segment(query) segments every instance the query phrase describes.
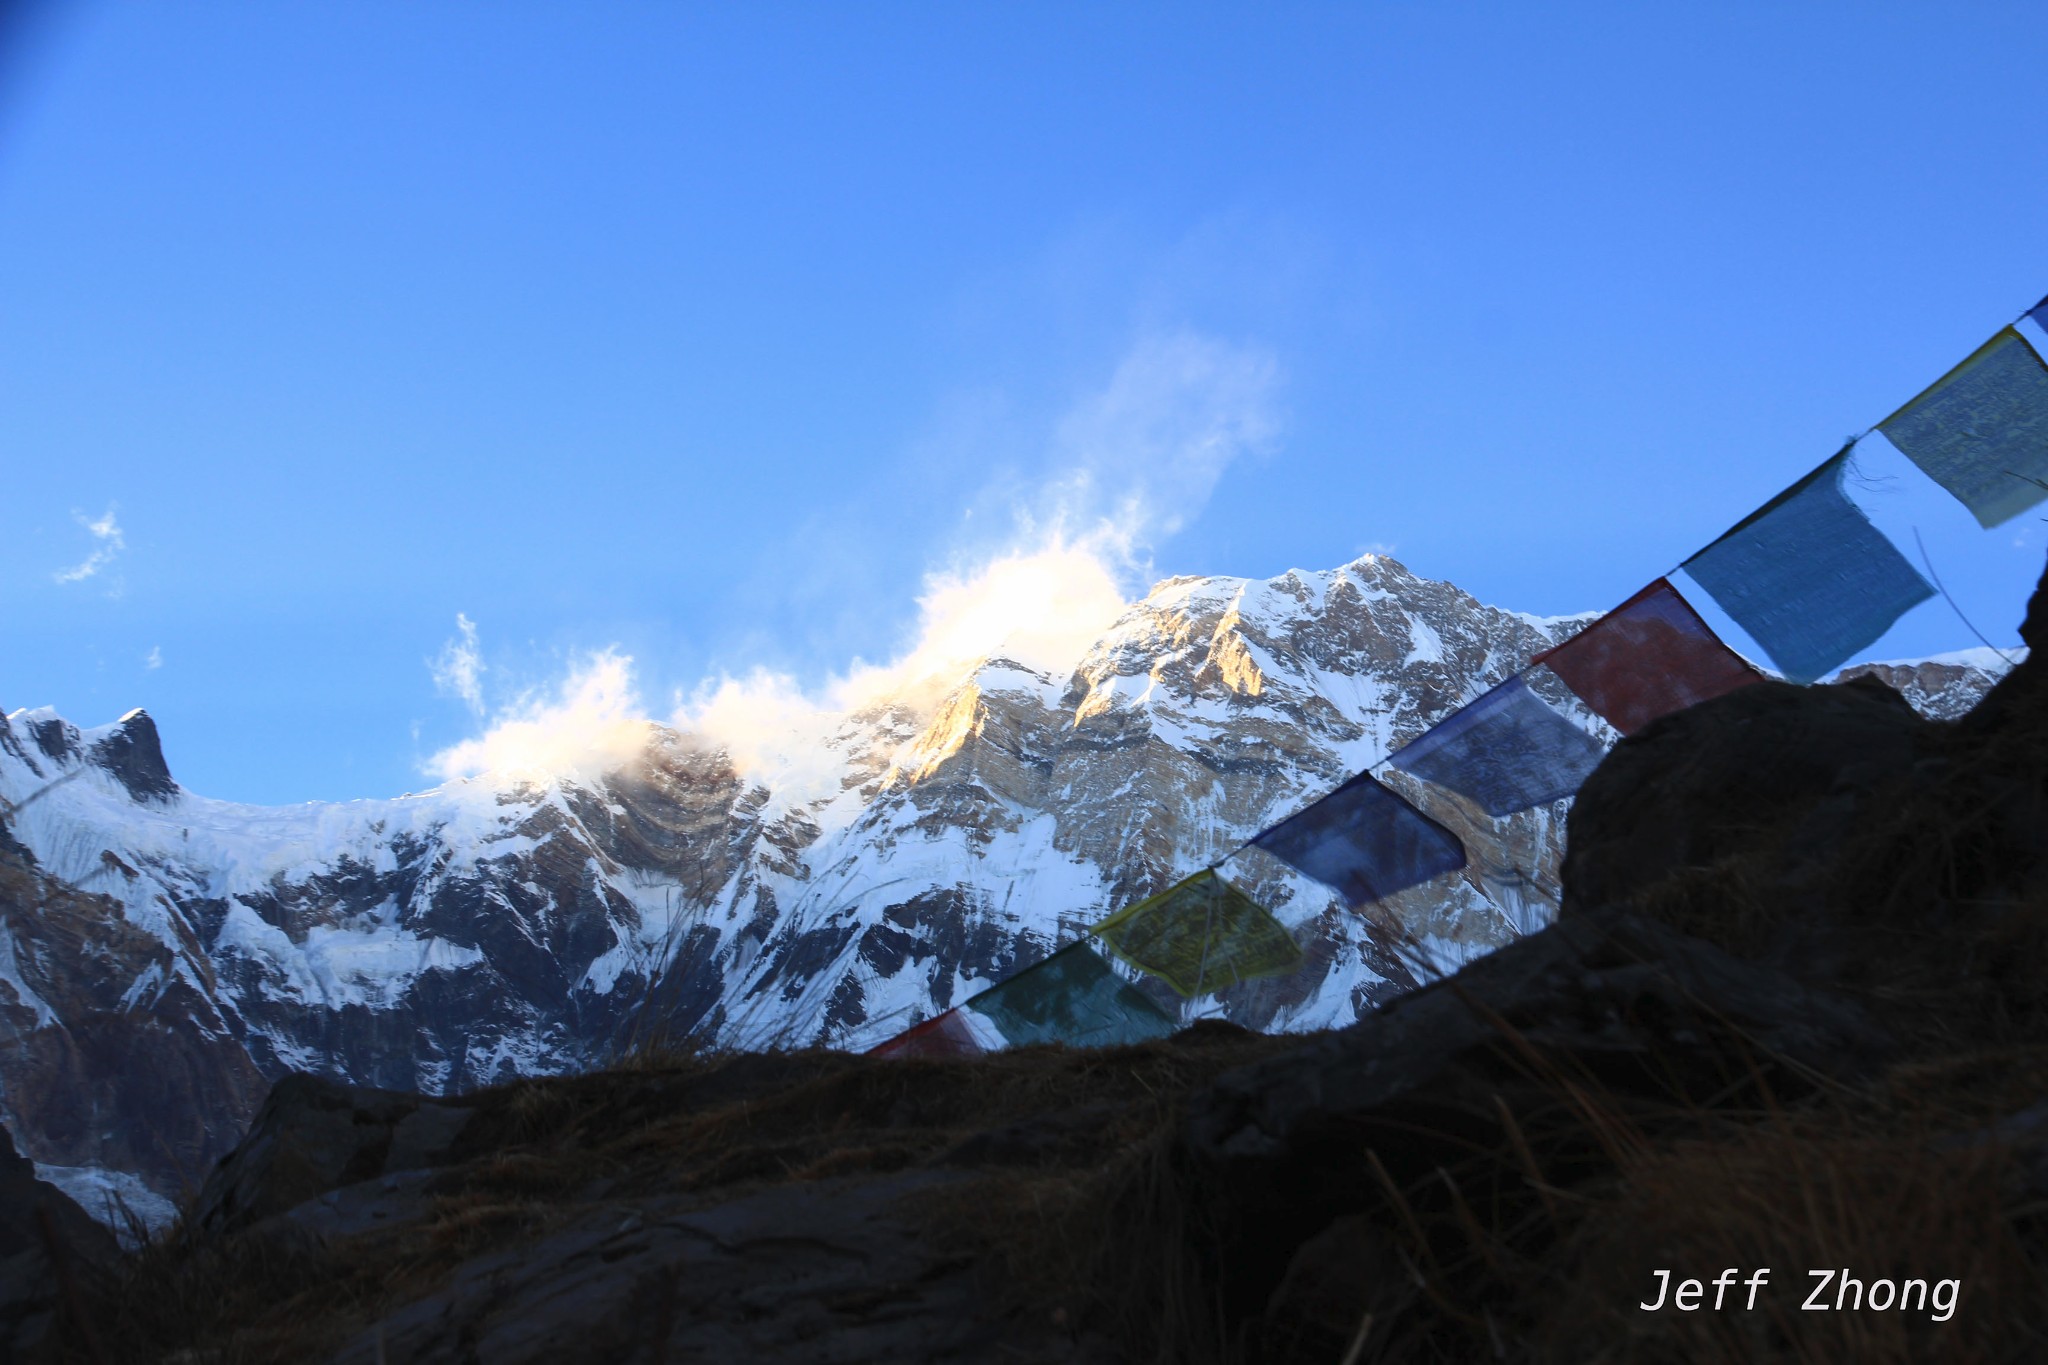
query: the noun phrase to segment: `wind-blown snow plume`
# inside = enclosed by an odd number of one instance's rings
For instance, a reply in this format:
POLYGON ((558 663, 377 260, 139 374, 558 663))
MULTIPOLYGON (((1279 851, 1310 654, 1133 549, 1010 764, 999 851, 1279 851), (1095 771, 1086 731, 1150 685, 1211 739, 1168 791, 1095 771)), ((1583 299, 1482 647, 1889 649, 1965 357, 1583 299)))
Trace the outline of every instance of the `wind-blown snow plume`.
POLYGON ((726 749, 736 767, 791 801, 800 802, 831 794, 840 768, 822 742, 844 717, 888 700, 920 708, 937 702, 974 664, 1000 656, 1053 676, 1063 676, 1124 607, 1125 599, 1113 574, 1096 552, 1056 542, 1035 552, 1007 554, 969 573, 929 575, 919 599, 919 627, 914 644, 893 662, 876 666, 861 662, 808 691, 791 676, 764 671, 702 683, 688 698, 679 696, 668 723, 726 749))
MULTIPOLYGON (((1017 523, 1008 544, 957 557, 956 567, 927 574, 920 594, 915 635, 890 662, 859 661, 809 687, 790 675, 763 670, 718 676, 677 695, 667 723, 723 747, 740 770, 794 800, 829 794, 839 769, 822 742, 845 716, 887 700, 916 707, 936 703, 979 661, 1004 657, 1056 678, 1064 678, 1121 611, 1157 540, 1176 532, 1205 505, 1233 460, 1268 450, 1279 427, 1274 405, 1279 366, 1268 353, 1184 332, 1145 338, 1124 357, 1104 388, 1075 405, 1052 431, 1046 481, 1016 506, 1017 523)), ((625 760, 642 738, 630 658, 608 649, 577 668, 552 700, 530 700, 495 718, 487 734, 433 755, 428 770, 448 777, 555 763, 588 770, 625 760)), ((462 638, 450 642, 435 666, 436 684, 482 708, 476 679, 483 667, 473 624, 458 616, 462 638)))
POLYGON ((1085 650, 1124 607, 1125 595, 1101 553, 1090 543, 1067 544, 1055 539, 1035 549, 1009 551, 967 572, 928 574, 920 599, 916 644, 894 662, 880 667, 857 666, 828 689, 835 708, 852 709, 924 685, 948 686, 962 670, 990 657, 1005 657, 1051 675, 1070 671, 1085 650))
POLYGON ((458 612, 456 619, 459 634, 445 643, 441 651, 429 665, 437 691, 460 698, 474 715, 481 717, 484 710, 480 679, 485 667, 482 659, 477 626, 464 613, 458 612))
MULTIPOLYGON (((70 568, 57 571, 53 576, 57 583, 81 582, 98 576, 113 563, 125 548, 124 534, 116 519, 116 508, 112 503, 98 520, 88 520, 83 513, 73 512, 74 519, 93 537, 95 544, 87 558, 70 568)), ((110 580, 108 594, 118 596, 122 586, 118 580, 110 580)))
POLYGON ((1054 455, 1062 471, 1051 486, 1055 521, 1085 527, 1084 535, 1099 538, 1103 551, 1142 552, 1153 540, 1172 535, 1205 506, 1228 466, 1242 455, 1264 453, 1271 447, 1280 426, 1274 403, 1280 369, 1272 354, 1185 331, 1142 340, 1120 363, 1106 388, 1075 407, 1057 427, 1054 455))
POLYGON ((631 658, 607 649, 574 662, 568 676, 552 695, 529 693, 496 716, 485 734, 434 754, 426 763, 427 771, 444 779, 487 774, 513 780, 528 780, 581 773, 595 776, 628 762, 647 742, 649 723, 633 682, 631 658))
POLYGON ((856 664, 810 691, 788 676, 762 671, 707 683, 679 705, 670 721, 725 747, 740 768, 780 789, 824 793, 816 784, 829 776, 818 742, 840 717, 888 698, 913 703, 936 701, 973 664, 1001 656, 1056 678, 1066 676, 1125 606, 1129 578, 1145 570, 1151 543, 1176 531, 1206 504, 1227 467, 1240 456, 1265 452, 1279 428, 1273 400, 1279 369, 1271 355, 1187 332, 1144 339, 1120 362, 1105 388, 1076 405, 1056 427, 1051 447, 1052 475, 1037 498, 1020 506, 1013 542, 958 569, 926 575, 914 642, 887 665, 856 664))

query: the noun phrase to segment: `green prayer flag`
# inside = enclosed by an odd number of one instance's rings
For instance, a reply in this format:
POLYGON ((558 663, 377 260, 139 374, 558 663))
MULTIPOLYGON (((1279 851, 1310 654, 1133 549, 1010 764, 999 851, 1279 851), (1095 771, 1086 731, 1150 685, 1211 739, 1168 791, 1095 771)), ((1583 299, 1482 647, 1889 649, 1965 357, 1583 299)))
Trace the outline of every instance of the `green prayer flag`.
POLYGON ((962 1005, 988 1019, 1013 1047, 1055 1042, 1073 1046, 1110 1046, 1141 1042, 1171 1034, 1177 1023, 1119 975, 1084 942, 1076 941, 962 1005))
POLYGON ((1193 998, 1245 980, 1289 972, 1299 965, 1303 954, 1288 931, 1270 913, 1234 884, 1206 868, 1159 894, 1117 912, 1088 930, 1124 961, 1163 980, 1182 997, 1193 998))

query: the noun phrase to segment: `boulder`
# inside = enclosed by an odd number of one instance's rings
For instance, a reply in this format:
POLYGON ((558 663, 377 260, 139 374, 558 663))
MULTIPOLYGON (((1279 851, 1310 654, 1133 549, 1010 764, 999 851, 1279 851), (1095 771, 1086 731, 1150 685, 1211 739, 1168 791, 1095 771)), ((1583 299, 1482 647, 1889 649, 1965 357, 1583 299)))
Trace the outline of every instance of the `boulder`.
POLYGON ((244 1228, 328 1192, 393 1173, 431 1168, 447 1161, 475 1110, 461 1100, 432 1100, 417 1094, 351 1086, 306 1074, 291 1074, 276 1083, 244 1140, 218 1164, 203 1187, 190 1224, 202 1232, 222 1233, 244 1228))
POLYGON ((1707 868, 1732 855, 1769 850, 1792 867, 1816 872, 1830 862, 1842 839, 1871 805, 1913 779, 1917 765, 1929 758, 1942 727, 1922 719, 1889 685, 1868 676, 1835 686, 1752 685, 1662 718, 1618 743, 1580 788, 1568 820, 1560 915, 1567 919, 1597 907, 1624 904, 1681 870, 1707 868))

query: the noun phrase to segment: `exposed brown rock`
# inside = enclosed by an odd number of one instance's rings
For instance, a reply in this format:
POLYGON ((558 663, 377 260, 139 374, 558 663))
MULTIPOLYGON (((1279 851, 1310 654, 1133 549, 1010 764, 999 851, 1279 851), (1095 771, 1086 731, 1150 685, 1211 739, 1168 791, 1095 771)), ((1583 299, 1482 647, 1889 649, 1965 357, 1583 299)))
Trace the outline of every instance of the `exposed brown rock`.
POLYGON ((195 1187, 219 1152, 239 1134, 263 1096, 267 1083, 206 991, 178 971, 180 963, 204 962, 195 942, 181 954, 126 919, 117 900, 49 878, 0 827, 0 930, 7 934, 18 985, 0 982, 0 1095, 18 1146, 43 1161, 60 1166, 104 1165, 145 1174, 156 1188, 173 1193, 195 1187), (141 998, 126 998, 136 981, 154 984, 141 998))

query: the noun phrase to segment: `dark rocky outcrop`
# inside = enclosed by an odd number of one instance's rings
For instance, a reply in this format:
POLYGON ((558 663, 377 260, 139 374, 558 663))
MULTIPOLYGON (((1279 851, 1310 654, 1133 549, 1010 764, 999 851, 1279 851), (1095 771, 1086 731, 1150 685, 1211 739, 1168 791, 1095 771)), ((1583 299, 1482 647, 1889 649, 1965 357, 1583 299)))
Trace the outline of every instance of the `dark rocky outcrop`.
POLYGON ((1185 1352, 1257 1360, 1526 1357, 1535 1359, 2020 1358, 2047 1341, 2048 1229, 2029 1200, 2048 1159, 2048 1045, 2048 658, 2048 578, 2022 632, 2033 652, 1974 712, 1948 724, 1923 718, 1877 675, 1821 687, 1755 685, 1663 719, 1621 742, 1581 789, 1570 817, 1560 922, 1299 1051, 1228 1074, 1190 1100, 1187 1126, 1164 1147, 1169 1196, 1188 1235, 1178 1281, 1214 1294, 1214 1314, 1180 1342, 1185 1352), (1704 1237, 1717 1254, 1834 1265, 1858 1256, 1893 1274, 1963 1274, 2033 1306, 2013 1315, 1994 1308, 1944 1337, 1923 1321, 1869 1326, 1799 1316, 1795 1302, 1771 1305, 1765 1328, 1681 1326, 1634 1311, 1627 1289, 1704 1237), (1869 1223, 1813 1211, 1820 1193, 1878 1211, 1869 1223), (1207 1353, 1204 1336, 1241 1345, 1207 1353))
POLYGON ((1045 1047, 968 1064, 887 1062, 830 1052, 645 1059, 633 1069, 490 1088, 451 1104, 297 1077, 279 1083, 244 1141, 217 1169, 178 1235, 132 1259, 128 1278, 106 1291, 111 1357, 158 1360, 167 1342, 227 1351, 233 1360, 384 1362, 730 1361, 771 1362, 1108 1362, 1124 1359, 1108 1333, 1080 1322, 1080 1307, 1034 1311, 1015 1304, 976 1239, 1017 1219, 1000 1191, 1079 1178, 1157 1128, 1169 1098, 1243 1059, 1294 1044, 1212 1024, 1172 1041, 1098 1054, 1045 1047))
POLYGON ((971 1258, 937 1252, 907 1205, 961 1183, 960 1177, 917 1171, 774 1186, 704 1208, 680 1199, 648 1200, 629 1212, 594 1210, 530 1246, 483 1256, 463 1266, 446 1289, 376 1324, 336 1353, 337 1365, 478 1359, 520 1365, 576 1360, 631 1362, 688 1361, 922 1362, 973 1365, 986 1361, 1105 1362, 1117 1359, 1098 1337, 1076 1341, 1049 1320, 1022 1327, 987 1311, 971 1258))
POLYGON ((1823 874, 1845 835, 1874 802, 1893 796, 1930 754, 1942 727, 1922 719, 1893 689, 1869 677, 1834 686, 1803 687, 1777 682, 1759 683, 1661 719, 1619 743, 1579 790, 1568 823, 1561 916, 1625 902, 1683 869, 1708 866, 1733 853, 1770 845, 1793 873, 1823 874))
POLYGON ((62 1192, 36 1177, 33 1163, 16 1152, 10 1136, 0 1128, 0 1361, 62 1360, 65 1350, 91 1350, 96 1344, 87 1307, 90 1293, 102 1290, 119 1252, 113 1235, 62 1192))
MULTIPOLYGON (((1770 1094, 1782 1100, 1810 1090, 1813 1076, 1867 1077, 1895 1048, 1863 1009, 1633 914, 1585 916, 1511 945, 1343 1030, 1294 1052, 1227 1075, 1192 1099, 1178 1154, 1186 1192, 1203 1206, 1224 1307, 1234 1317, 1257 1315, 1297 1250, 1336 1219, 1376 1206, 1383 1181, 1406 1184, 1475 1152, 1511 1150, 1518 1120, 1553 1142, 1561 1083, 1585 1087, 1626 1120, 1770 1094)), ((1577 1151, 1551 1151, 1550 1178, 1565 1183, 1599 1164, 1600 1154, 1580 1131, 1577 1151)))
POLYGON ((91 756, 94 762, 117 778, 134 799, 162 801, 176 795, 179 789, 172 777, 162 752, 160 737, 153 719, 143 710, 138 708, 121 717, 114 730, 94 744, 91 756))
POLYGON ((2021 1359, 2048 1345, 2048 1225, 2035 1198, 2048 1148, 2048 750, 2048 577, 2022 632, 2034 652, 1969 716, 1930 722, 1874 675, 1820 688, 1761 683, 1662 719, 1620 743, 1581 789, 1570 817, 1560 921, 1326 1039, 1227 1075, 1190 1099, 1187 1124, 1162 1147, 1166 1190, 1137 1216, 1184 1227, 1180 1266, 1156 1295, 1212 1294, 1212 1314, 1181 1329, 1181 1354, 1229 1359, 2021 1359), (1728 1262, 1683 1266, 1688 1246, 1697 1254, 1781 1266, 1865 1263, 1873 1274, 1976 1277, 1980 1316, 1945 1334, 1924 1321, 1802 1317, 1795 1294, 1741 1323, 1654 1318, 1631 1306, 1655 1266, 1708 1279, 1728 1262))
POLYGON ((285 1078, 272 1089, 247 1136, 212 1172, 187 1222, 201 1231, 216 1234, 243 1229, 335 1189, 392 1173, 420 1171, 445 1162, 475 1111, 460 1101, 440 1102, 414 1094, 354 1087, 298 1073, 285 1078))

